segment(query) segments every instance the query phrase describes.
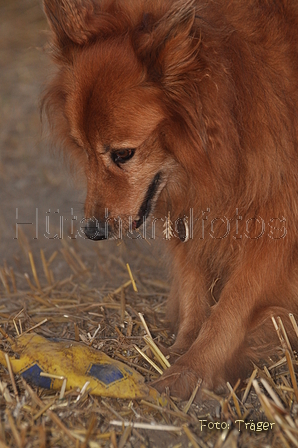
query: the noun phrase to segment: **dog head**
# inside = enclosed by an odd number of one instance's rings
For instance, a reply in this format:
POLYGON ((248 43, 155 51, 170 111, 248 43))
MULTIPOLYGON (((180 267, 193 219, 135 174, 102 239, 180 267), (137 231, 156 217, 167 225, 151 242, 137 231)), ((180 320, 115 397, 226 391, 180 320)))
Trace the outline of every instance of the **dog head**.
POLYGON ((85 233, 91 239, 106 239, 108 234, 119 231, 119 219, 126 230, 130 224, 133 229, 137 229, 154 210, 160 210, 164 217, 168 211, 162 205, 179 201, 178 213, 183 213, 183 201, 186 197, 189 173, 193 170, 192 149, 202 138, 203 133, 197 134, 197 125, 192 124, 200 109, 191 76, 197 70, 194 54, 200 40, 193 39, 194 8, 192 0, 176 2, 175 7, 168 7, 173 3, 166 0, 147 2, 140 0, 118 2, 114 0, 93 1, 89 0, 44 0, 44 6, 52 31, 52 48, 54 58, 59 68, 44 97, 45 105, 59 137, 84 167, 87 179, 87 197, 85 207, 85 217, 90 220, 85 233), (92 221, 93 217, 97 222, 97 226, 92 221), (188 146, 185 151, 185 140, 188 146))

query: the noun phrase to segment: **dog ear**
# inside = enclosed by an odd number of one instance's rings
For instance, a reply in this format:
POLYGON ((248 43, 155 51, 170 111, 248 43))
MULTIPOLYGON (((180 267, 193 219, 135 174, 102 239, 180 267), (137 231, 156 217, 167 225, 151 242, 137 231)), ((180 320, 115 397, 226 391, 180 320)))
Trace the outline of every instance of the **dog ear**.
POLYGON ((160 77, 172 78, 176 73, 179 77, 193 57, 194 49, 197 40, 193 34, 196 9, 195 4, 195 0, 177 0, 173 5, 158 21, 154 20, 154 16, 150 14, 144 14, 143 18, 143 22, 138 36, 136 36, 135 43, 136 52, 140 58, 147 66, 149 70, 153 69, 160 77))
POLYGON ((157 82, 168 99, 174 113, 184 116, 184 120, 188 122, 188 128, 192 129, 197 140, 196 130, 193 121, 202 120, 198 115, 201 108, 200 99, 197 93, 197 80, 200 62, 198 56, 202 42, 199 23, 201 10, 196 4, 196 0, 177 0, 169 10, 158 20, 154 22, 154 18, 149 16, 143 17, 143 25, 136 43, 137 43, 136 53, 146 67, 149 79, 153 82, 157 82))
POLYGON ((92 35, 92 29, 91 20, 94 10, 94 5, 92 0, 44 0, 43 3, 45 13, 48 19, 49 24, 54 34, 57 44, 61 49, 71 43, 73 43, 81 45, 86 43, 92 35))
POLYGON ((200 95, 198 95, 198 75, 201 70, 202 61, 200 56, 202 47, 201 30, 204 22, 203 18, 205 14, 204 5, 198 6, 196 0, 176 0, 170 10, 166 12, 156 22, 153 15, 147 15, 143 17, 143 22, 140 28, 139 33, 135 40, 135 52, 146 67, 149 80, 157 84, 165 95, 167 100, 167 105, 181 127, 181 133, 184 128, 188 135, 188 141, 192 141, 195 149, 200 141, 202 149, 207 147, 207 136, 204 121, 202 115, 202 105, 200 95))

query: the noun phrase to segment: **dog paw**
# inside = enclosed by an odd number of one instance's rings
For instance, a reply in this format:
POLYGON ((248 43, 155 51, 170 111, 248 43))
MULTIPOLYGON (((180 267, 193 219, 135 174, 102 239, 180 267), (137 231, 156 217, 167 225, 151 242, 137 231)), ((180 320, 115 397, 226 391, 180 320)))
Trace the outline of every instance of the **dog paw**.
POLYGON ((152 383, 152 386, 156 389, 161 393, 166 391, 166 389, 169 390, 171 396, 174 396, 183 400, 189 399, 196 387, 200 379, 198 373, 186 367, 182 367, 175 364, 165 371, 163 375, 157 380, 152 383))

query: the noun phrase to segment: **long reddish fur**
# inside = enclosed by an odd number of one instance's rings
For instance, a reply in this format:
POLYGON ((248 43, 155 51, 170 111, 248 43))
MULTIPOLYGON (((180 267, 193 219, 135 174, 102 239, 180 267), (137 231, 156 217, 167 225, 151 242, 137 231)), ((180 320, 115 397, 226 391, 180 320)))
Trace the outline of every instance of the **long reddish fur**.
MULTIPOLYGON (((176 238, 167 243, 171 247, 173 280, 167 315, 177 336, 170 353, 182 355, 155 385, 159 389, 170 388, 172 393, 183 398, 188 398, 200 377, 207 388, 223 386, 227 380, 234 382, 252 369, 252 361, 256 362, 270 353, 279 342, 270 317, 281 316, 294 347, 295 341, 288 316, 289 312, 298 313, 298 47, 298 3, 294 0, 93 0, 44 0, 45 10, 52 28, 52 44, 53 56, 59 68, 44 97, 44 103, 57 136, 69 149, 72 158, 85 161, 81 146, 88 146, 81 135, 88 135, 90 145, 94 147, 95 133, 90 116, 96 116, 105 136, 116 134, 120 139, 122 129, 141 102, 145 102, 154 112, 146 118, 135 113, 131 133, 138 127, 152 142, 150 151, 156 158, 156 165, 168 159, 171 176, 156 205, 156 212, 165 217, 170 209, 172 220, 189 215, 189 209, 206 212, 196 222, 193 239, 185 243, 176 238), (114 123, 109 121, 100 109, 91 104, 92 114, 83 107, 89 86, 100 76, 105 96, 114 100, 104 102, 108 111, 114 107, 114 123), (146 92, 136 97, 136 105, 128 98, 122 104, 124 113, 117 115, 114 98, 120 98, 127 85, 146 85, 146 92), (128 67, 127 72, 105 75, 99 74, 97 64, 117 66, 116 59, 128 67), (230 219, 232 230, 226 238, 220 238, 225 232, 218 218, 230 219), (259 222, 254 217, 260 217, 266 224, 265 234, 259 237, 259 222), (212 234, 211 223, 215 218, 216 232, 212 234), (204 221, 205 237, 198 230, 204 221), (244 236, 249 219, 249 238, 244 236), (74 143, 74 129, 81 129, 77 133, 74 143)), ((133 202, 141 202, 155 168, 141 165, 143 184, 139 183, 132 193, 131 180, 107 177, 101 165, 94 159, 86 168, 88 183, 86 215, 101 215, 105 207, 114 207, 115 214, 125 214, 133 202)))

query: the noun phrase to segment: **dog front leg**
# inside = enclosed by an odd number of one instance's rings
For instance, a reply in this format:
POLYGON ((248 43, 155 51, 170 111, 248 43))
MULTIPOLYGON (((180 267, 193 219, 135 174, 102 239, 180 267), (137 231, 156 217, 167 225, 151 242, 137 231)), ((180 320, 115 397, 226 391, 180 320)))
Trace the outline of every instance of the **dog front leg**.
POLYGON ((176 341, 170 349, 171 356, 176 356, 185 353, 196 339, 202 326, 210 314, 210 303, 211 297, 206 282, 206 276, 204 270, 196 265, 194 266, 182 257, 175 257, 173 268, 173 274, 174 278, 168 302, 167 311, 167 317, 171 323, 176 335, 176 341))
MULTIPOLYGON (((253 266, 249 259, 245 264, 240 264, 222 290, 218 303, 212 307, 210 315, 202 327, 196 338, 186 353, 178 359, 176 363, 169 368, 154 385, 159 391, 169 388, 171 394, 186 399, 191 395, 197 383, 201 378, 203 388, 214 388, 225 385, 226 381, 231 381, 243 372, 244 364, 249 366, 249 361, 245 355, 245 344, 248 332, 255 312, 259 309, 265 310, 274 305, 278 305, 278 299, 275 294, 281 281, 283 275, 277 265, 282 266, 281 260, 269 254, 267 260, 263 259, 263 263, 257 263, 253 266), (272 270, 276 276, 272 280, 272 270)), ((186 300, 181 302, 185 307, 185 321, 181 323, 177 339, 179 341, 179 333, 187 336, 186 322, 191 323, 195 321, 191 316, 195 315, 197 310, 188 305, 186 300)))

